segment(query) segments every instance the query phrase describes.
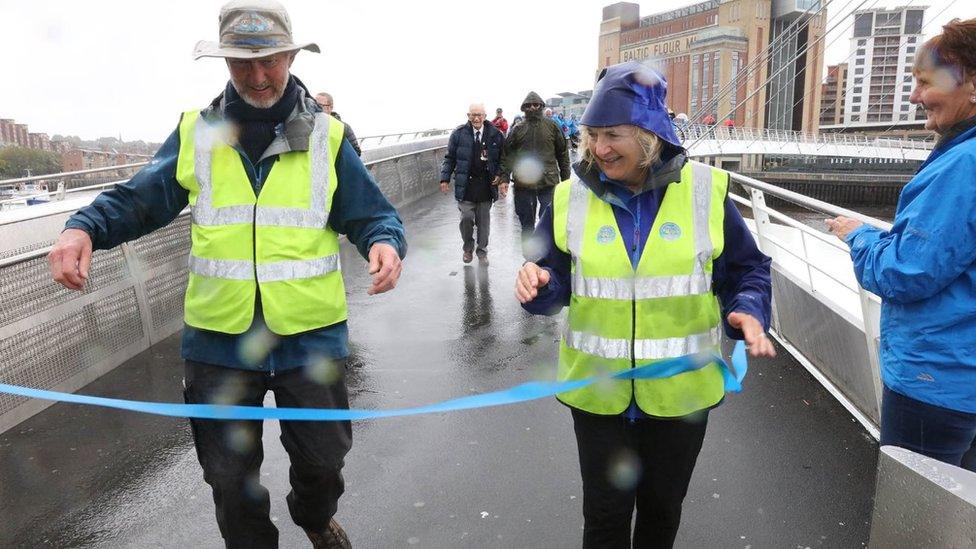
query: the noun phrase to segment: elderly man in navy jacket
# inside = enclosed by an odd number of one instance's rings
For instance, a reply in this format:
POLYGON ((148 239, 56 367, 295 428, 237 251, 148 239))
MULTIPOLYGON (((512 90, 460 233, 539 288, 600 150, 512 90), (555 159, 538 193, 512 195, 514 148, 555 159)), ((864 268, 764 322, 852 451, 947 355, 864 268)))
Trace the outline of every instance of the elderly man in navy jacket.
POLYGON ((499 198, 499 190, 503 198, 507 193, 507 183, 500 184, 500 159, 505 137, 494 125, 485 123, 486 115, 483 104, 471 104, 468 111, 468 122, 456 128, 450 136, 446 155, 442 165, 440 180, 441 191, 447 194, 452 174, 455 182, 455 195, 461 215, 460 228, 463 245, 462 262, 471 263, 475 250, 482 266, 488 265, 487 250, 490 228, 490 211, 492 203, 499 198), (474 227, 477 227, 477 244, 474 237, 474 227))

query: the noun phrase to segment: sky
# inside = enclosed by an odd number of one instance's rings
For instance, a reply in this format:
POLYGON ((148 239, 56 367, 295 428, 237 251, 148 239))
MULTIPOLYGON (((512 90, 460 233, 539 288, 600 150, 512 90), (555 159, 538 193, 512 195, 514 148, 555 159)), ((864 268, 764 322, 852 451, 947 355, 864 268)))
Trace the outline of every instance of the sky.
MULTIPOLYGON (((360 136, 456 126, 464 122, 469 103, 483 102, 490 115, 501 106, 510 121, 530 89, 547 98, 560 92, 592 89, 597 59, 597 44, 602 8, 613 0, 494 0, 490 2, 451 1, 283 0, 291 16, 295 42, 317 42, 323 53, 300 52, 291 70, 314 92, 326 90, 335 96, 335 108, 360 136)), ((206 106, 223 88, 229 75, 222 59, 192 60, 191 51, 197 40, 218 40, 217 17, 224 0, 171 0, 163 3, 138 0, 0 0, 0 21, 4 21, 5 67, 0 80, 0 116, 28 124, 31 132, 79 136, 86 140, 109 135, 128 140, 162 141, 176 128, 180 112, 206 106)), ((948 19, 976 17, 970 0, 865 0, 834 0, 828 7, 828 28, 840 23, 827 38, 826 62, 842 62, 850 54, 851 17, 842 17, 856 6, 929 5, 924 33, 931 37, 948 19)), ((642 16, 694 4, 689 0, 639 1, 642 16)))

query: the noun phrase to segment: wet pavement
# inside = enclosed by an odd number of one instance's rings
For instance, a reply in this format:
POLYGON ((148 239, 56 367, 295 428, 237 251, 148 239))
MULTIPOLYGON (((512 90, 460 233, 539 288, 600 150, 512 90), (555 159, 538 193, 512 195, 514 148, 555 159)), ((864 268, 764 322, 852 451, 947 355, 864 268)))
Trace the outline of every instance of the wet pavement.
MULTIPOLYGON (((354 445, 345 463, 346 490, 337 515, 356 547, 503 547, 578 548, 581 537, 581 487, 569 410, 550 398, 521 405, 354 423, 354 445)), ((489 268, 462 264, 457 209, 452 198, 438 195, 403 210, 411 247, 399 288, 389 294, 368 297, 364 263, 349 246, 342 252, 349 302, 352 347, 348 383, 354 408, 397 408, 501 389, 554 373, 558 319, 526 315, 513 297, 513 279, 521 260, 512 197, 493 207, 489 268)), ((867 542, 877 456, 877 443, 782 348, 780 359, 752 362, 743 393, 729 396, 712 414, 704 446, 687 498, 677 547, 859 547, 867 542)), ((0 547, 222 548, 209 489, 203 482, 186 421, 60 403, 0 435, 0 547)), ((84 388, 83 393, 122 398, 181 402, 182 367, 177 334, 84 388)), ((287 458, 278 439, 278 424, 265 422, 263 482, 272 493, 272 517, 281 532, 281 547, 309 547, 303 532, 291 522, 284 500, 287 490, 287 458)))

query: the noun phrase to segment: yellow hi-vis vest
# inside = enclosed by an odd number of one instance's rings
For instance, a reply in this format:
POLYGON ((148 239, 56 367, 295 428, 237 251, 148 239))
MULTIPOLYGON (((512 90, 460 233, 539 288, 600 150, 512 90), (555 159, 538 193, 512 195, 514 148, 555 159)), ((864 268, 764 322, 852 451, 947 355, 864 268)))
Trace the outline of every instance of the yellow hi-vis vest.
MULTIPOLYGON (((559 380, 575 380, 606 372, 616 372, 661 360, 709 350, 719 351, 721 323, 719 302, 712 291, 712 264, 724 248, 723 225, 728 173, 688 161, 681 171, 681 181, 669 184, 635 271, 610 206, 575 178, 556 186, 552 205, 555 243, 560 250, 571 255, 571 294, 568 316, 560 345, 559 380)), ((714 362, 701 369, 662 379, 603 382, 557 396, 565 404, 594 414, 615 415, 626 411, 634 395, 642 412, 657 417, 679 417, 717 404, 725 394, 720 368, 714 362)))
POLYGON ((192 220, 188 286, 185 298, 185 323, 193 327, 230 334, 244 333, 253 321, 256 296, 259 290, 263 315, 269 330, 280 335, 290 335, 331 325, 347 319, 345 292, 340 270, 338 236, 327 224, 337 182, 335 163, 344 130, 343 124, 323 113, 316 113, 308 150, 281 153, 268 175, 259 196, 255 195, 238 152, 226 143, 221 125, 207 123, 196 110, 183 114, 179 129, 181 142, 175 174, 180 185, 189 192, 192 220))

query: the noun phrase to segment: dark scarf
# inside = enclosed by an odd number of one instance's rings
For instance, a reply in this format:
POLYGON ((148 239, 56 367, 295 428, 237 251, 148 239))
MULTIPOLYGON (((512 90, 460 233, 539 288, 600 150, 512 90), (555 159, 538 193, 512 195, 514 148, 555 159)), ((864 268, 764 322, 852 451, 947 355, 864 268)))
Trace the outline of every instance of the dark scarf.
POLYGON ((964 132, 976 126, 976 116, 961 121, 952 126, 944 135, 940 136, 935 147, 936 149, 941 148, 944 144, 948 143, 964 132))
POLYGON ((238 141, 240 146, 252 163, 256 165, 261 156, 275 137, 275 127, 286 120, 295 107, 299 94, 299 87, 294 76, 290 76, 282 98, 276 104, 266 109, 260 109, 247 104, 240 96, 230 81, 227 85, 224 96, 224 116, 235 123, 239 131, 238 141))

